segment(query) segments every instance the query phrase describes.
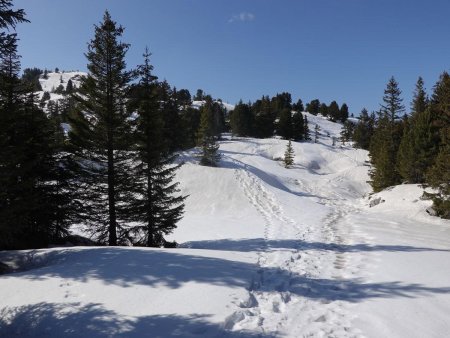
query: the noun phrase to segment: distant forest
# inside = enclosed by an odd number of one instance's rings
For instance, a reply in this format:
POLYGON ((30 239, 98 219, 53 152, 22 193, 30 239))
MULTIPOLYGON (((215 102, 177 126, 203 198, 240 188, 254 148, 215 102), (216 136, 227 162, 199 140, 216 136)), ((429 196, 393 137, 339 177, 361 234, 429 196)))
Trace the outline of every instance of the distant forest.
POLYGON ((24 10, 14 10, 12 0, 0 0, 0 249, 16 249, 35 248, 78 240, 69 234, 69 226, 81 223, 90 234, 96 245, 176 246, 163 238, 172 232, 183 215, 186 196, 181 195, 174 177, 181 164, 176 155, 181 150, 199 147, 199 164, 216 167, 220 158, 218 142, 223 132, 231 132, 234 136, 264 138, 278 136, 291 141, 317 141, 318 130, 310 131, 305 111, 343 124, 341 142, 354 141, 354 146, 369 150, 372 166, 371 183, 375 191, 400 183, 421 183, 436 189, 426 197, 432 198, 437 215, 450 219, 449 183, 450 179, 450 76, 443 72, 430 98, 426 94, 423 82, 419 77, 410 116, 406 112, 397 83, 393 77, 388 83, 380 110, 370 114, 364 109, 357 119, 349 119, 349 106, 333 101, 328 105, 316 99, 304 106, 302 100, 292 103, 291 93, 283 92, 272 97, 264 96, 253 103, 240 102, 228 113, 220 99, 215 99, 199 89, 193 97, 187 89, 178 89, 154 76, 148 49, 144 52, 141 65, 135 69, 126 69, 126 54, 130 46, 120 41, 124 30, 106 11, 102 21, 96 26, 86 54, 88 75, 79 78, 76 85, 70 80, 51 90, 61 96, 60 100, 52 100, 49 91, 38 97, 36 92, 43 91, 39 80, 48 77, 49 71, 36 68, 25 69, 21 75, 20 57, 17 53, 18 35, 13 31, 17 24, 28 22, 24 10), (202 101, 199 107, 193 107, 193 101, 202 101))

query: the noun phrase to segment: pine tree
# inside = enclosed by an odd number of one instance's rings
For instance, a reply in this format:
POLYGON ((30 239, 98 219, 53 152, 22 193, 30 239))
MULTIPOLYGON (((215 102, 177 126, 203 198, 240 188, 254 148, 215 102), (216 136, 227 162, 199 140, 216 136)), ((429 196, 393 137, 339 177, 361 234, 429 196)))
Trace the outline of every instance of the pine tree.
POLYGON ((80 181, 84 184, 81 188, 86 190, 86 221, 92 224, 91 231, 96 235, 97 239, 110 245, 117 245, 126 235, 126 231, 121 223, 121 209, 128 201, 127 191, 130 157, 128 150, 130 146, 130 127, 128 122, 130 114, 125 108, 126 94, 134 73, 126 71, 125 56, 128 49, 128 45, 119 41, 123 33, 123 28, 113 21, 109 13, 105 12, 103 20, 99 26, 95 26, 95 35, 89 44, 86 56, 89 62, 88 67, 89 73, 87 77, 83 78, 79 90, 75 97, 79 104, 71 119, 72 128, 70 134, 75 153, 80 159, 80 181))
POLYGON ((299 141, 305 139, 305 130, 304 126, 305 122, 304 121, 303 114, 300 112, 294 112, 292 118, 292 137, 295 141, 299 141))
POLYGON ((450 131, 450 75, 445 71, 440 77, 439 81, 434 88, 434 92, 430 104, 430 108, 432 116, 432 136, 435 145, 438 145, 439 149, 437 155, 433 160, 433 164, 429 169, 426 175, 426 183, 437 190, 437 194, 431 194, 434 202, 433 206, 439 216, 446 218, 450 218, 450 131), (435 138, 439 132, 439 138, 435 138))
POLYGON ((319 108, 319 112, 322 116, 327 117, 329 113, 328 108, 328 107, 325 103, 321 103, 320 107, 319 108))
POLYGON ((129 103, 130 109, 138 114, 134 136, 136 144, 136 157, 133 162, 133 179, 135 183, 132 189, 133 193, 130 197, 132 201, 129 210, 129 221, 133 221, 136 225, 132 227, 133 237, 133 242, 138 245, 143 245, 155 247, 164 245, 165 241, 163 236, 170 233, 176 228, 176 224, 182 217, 184 206, 183 202, 185 197, 173 195, 178 193, 178 183, 174 182, 175 172, 180 166, 172 164, 175 158, 169 150, 170 144, 164 136, 164 109, 159 101, 157 77, 152 74, 153 67, 150 63, 150 54, 147 49, 144 55, 144 64, 139 67, 140 82, 132 88, 133 96, 129 103))
POLYGON ((318 124, 316 124, 314 130, 314 143, 318 143, 319 137, 319 132, 321 129, 318 124))
POLYGON ((312 140, 311 139, 311 137, 310 133, 308 120, 306 114, 304 117, 304 139, 308 141, 312 140))
POLYGON ((207 97, 204 105, 200 108, 201 117, 200 124, 197 136, 198 142, 197 144, 201 147, 201 157, 200 164, 207 166, 217 166, 220 159, 220 155, 218 152, 219 146, 216 141, 218 136, 215 133, 214 121, 215 123, 214 116, 213 107, 214 103, 210 97, 207 97))
MULTIPOLYGON (((3 35, 2 45, 0 49, 0 200, 0 248, 15 249, 44 247, 53 240, 66 234, 68 225, 68 215, 57 213, 65 205, 67 193, 60 191, 58 187, 60 165, 57 152, 57 138, 54 126, 42 110, 37 107, 33 88, 22 82, 19 78, 20 66, 19 57, 17 53, 17 39, 15 34, 3 35)), ((0 7, 3 11, 5 2, 1 2, 0 7)), ((0 22, 4 19, 0 13, 0 22)))
POLYGON ((65 90, 66 94, 70 94, 69 95, 73 93, 74 89, 73 83, 71 79, 69 79, 67 83, 67 85, 65 90))
POLYGON ((196 95, 194 97, 194 101, 203 101, 204 99, 204 93, 202 89, 197 89, 196 95))
POLYGON ((295 111, 300 113, 304 111, 305 109, 303 103, 301 99, 298 99, 297 103, 294 104, 292 108, 295 111))
POLYGON ((294 152, 291 141, 289 139, 289 141, 286 148, 283 161, 285 168, 287 168, 291 167, 294 163, 294 152))
POLYGON ((404 111, 404 107, 400 96, 401 92, 393 76, 388 83, 384 95, 379 116, 370 147, 371 162, 373 167, 370 173, 372 186, 375 191, 379 191, 387 187, 400 183, 400 176, 396 167, 398 149, 403 132, 403 125, 398 119, 404 111))
POLYGON ((271 104, 269 97, 264 96, 259 100, 254 103, 252 107, 252 111, 254 116, 255 124, 255 137, 261 138, 265 138, 272 137, 274 133, 274 125, 276 117, 272 109, 271 104))
POLYGON ((240 101, 235 107, 233 111, 230 114, 230 123, 233 135, 240 136, 251 136, 253 133, 253 123, 254 125, 253 117, 250 106, 240 101))
POLYGON ((347 120, 349 116, 349 111, 348 107, 346 103, 343 103, 340 109, 339 118, 339 119, 342 123, 346 123, 344 122, 347 121, 347 120))
POLYGON ((353 133, 354 147, 362 149, 369 150, 372 137, 374 131, 375 119, 375 114, 373 113, 369 115, 367 109, 363 108, 360 114, 358 123, 356 125, 353 133))
POLYGON ((171 152, 182 149, 185 142, 185 138, 182 132, 183 128, 180 112, 181 108, 177 103, 177 93, 176 88, 171 88, 167 81, 159 82, 157 89, 159 100, 161 106, 163 119, 164 119, 164 137, 168 143, 169 151, 171 152))
POLYGON ((345 142, 349 142, 352 139, 355 127, 353 123, 349 121, 345 121, 342 129, 340 134, 341 138, 342 145, 345 145, 345 142))
POLYGON ((290 139, 293 137, 293 133, 292 126, 293 128, 292 119, 292 113, 290 109, 289 108, 285 108, 280 112, 277 130, 277 135, 278 135, 285 139, 290 139))
POLYGON ((306 106, 306 111, 313 115, 317 115, 319 112, 320 106, 320 102, 318 99, 314 99, 316 100, 313 100, 309 103, 306 106))
POLYGON ((336 101, 332 101, 328 109, 328 115, 330 120, 334 122, 339 121, 340 119, 340 111, 339 106, 336 101))
POLYGON ((410 183, 424 183, 426 172, 431 165, 433 160, 436 156, 438 150, 438 146, 433 138, 432 116, 431 111, 428 107, 428 99, 424 87, 424 83, 420 76, 417 82, 412 105, 412 114, 409 122, 405 127, 405 131, 401 140, 397 157, 397 167, 399 172, 403 179, 410 183))

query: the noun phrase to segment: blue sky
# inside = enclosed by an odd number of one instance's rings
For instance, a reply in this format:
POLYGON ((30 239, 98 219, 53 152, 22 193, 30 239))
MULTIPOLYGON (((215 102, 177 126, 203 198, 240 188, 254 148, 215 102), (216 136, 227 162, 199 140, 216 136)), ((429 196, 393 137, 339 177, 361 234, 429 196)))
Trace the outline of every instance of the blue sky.
POLYGON ((93 25, 101 21, 105 9, 109 10, 114 20, 126 27, 122 41, 132 44, 127 56, 128 67, 134 67, 142 62, 142 53, 147 45, 153 54, 152 59, 156 75, 179 88, 188 88, 193 95, 198 87, 216 97, 235 104, 240 99, 253 101, 264 95, 272 95, 284 91, 290 92, 295 100, 299 98, 306 102, 316 98, 327 103, 335 99, 339 104, 346 102, 356 115, 364 106, 371 110, 378 109, 386 83, 392 74, 398 80, 408 108, 417 77, 421 75, 430 91, 442 71, 450 69, 450 0, 205 0, 14 0, 15 8, 24 8, 31 23, 20 25, 18 29, 23 67, 39 67, 86 70, 85 54, 88 42, 93 36, 93 25))

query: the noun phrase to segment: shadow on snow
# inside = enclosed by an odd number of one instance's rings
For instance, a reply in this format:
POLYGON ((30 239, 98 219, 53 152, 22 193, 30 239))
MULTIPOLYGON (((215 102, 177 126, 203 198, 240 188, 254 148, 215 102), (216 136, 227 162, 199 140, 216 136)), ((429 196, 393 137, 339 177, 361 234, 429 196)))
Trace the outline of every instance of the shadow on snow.
POLYGON ((99 304, 91 303, 83 305, 76 303, 44 303, 0 309, 0 338, 7 338, 19 337, 24 338, 37 337, 98 338, 115 337, 119 338, 148 337, 156 338, 177 337, 227 337, 231 338, 246 337, 270 337, 260 333, 244 332, 226 332, 221 325, 209 322, 207 315, 196 314, 187 316, 167 315, 156 315, 137 317, 125 317, 113 311, 105 309, 99 304))

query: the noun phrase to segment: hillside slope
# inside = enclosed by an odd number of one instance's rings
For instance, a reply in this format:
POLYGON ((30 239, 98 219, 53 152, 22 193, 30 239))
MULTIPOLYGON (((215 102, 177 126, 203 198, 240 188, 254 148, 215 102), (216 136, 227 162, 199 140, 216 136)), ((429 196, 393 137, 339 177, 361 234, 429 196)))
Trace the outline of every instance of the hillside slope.
POLYGON ((184 152, 180 158, 186 162, 177 175, 184 195, 188 194, 185 216, 169 239, 178 241, 182 247, 175 249, 117 248, 67 248, 1 253, 2 261, 22 260, 23 271, 0 276, 0 337, 309 337, 444 337, 450 329, 450 223, 427 215, 425 211, 430 202, 421 200, 418 186, 402 186, 371 196, 368 181, 367 151, 332 145, 331 137, 339 134, 341 126, 318 117, 308 116, 311 126, 318 123, 323 131, 318 143, 294 143, 295 166, 286 170, 279 160, 283 155, 287 141, 276 139, 225 138, 220 144, 222 159, 219 168, 201 167, 197 163, 195 150, 184 152), (369 208, 370 201, 377 198, 385 202, 369 208))

